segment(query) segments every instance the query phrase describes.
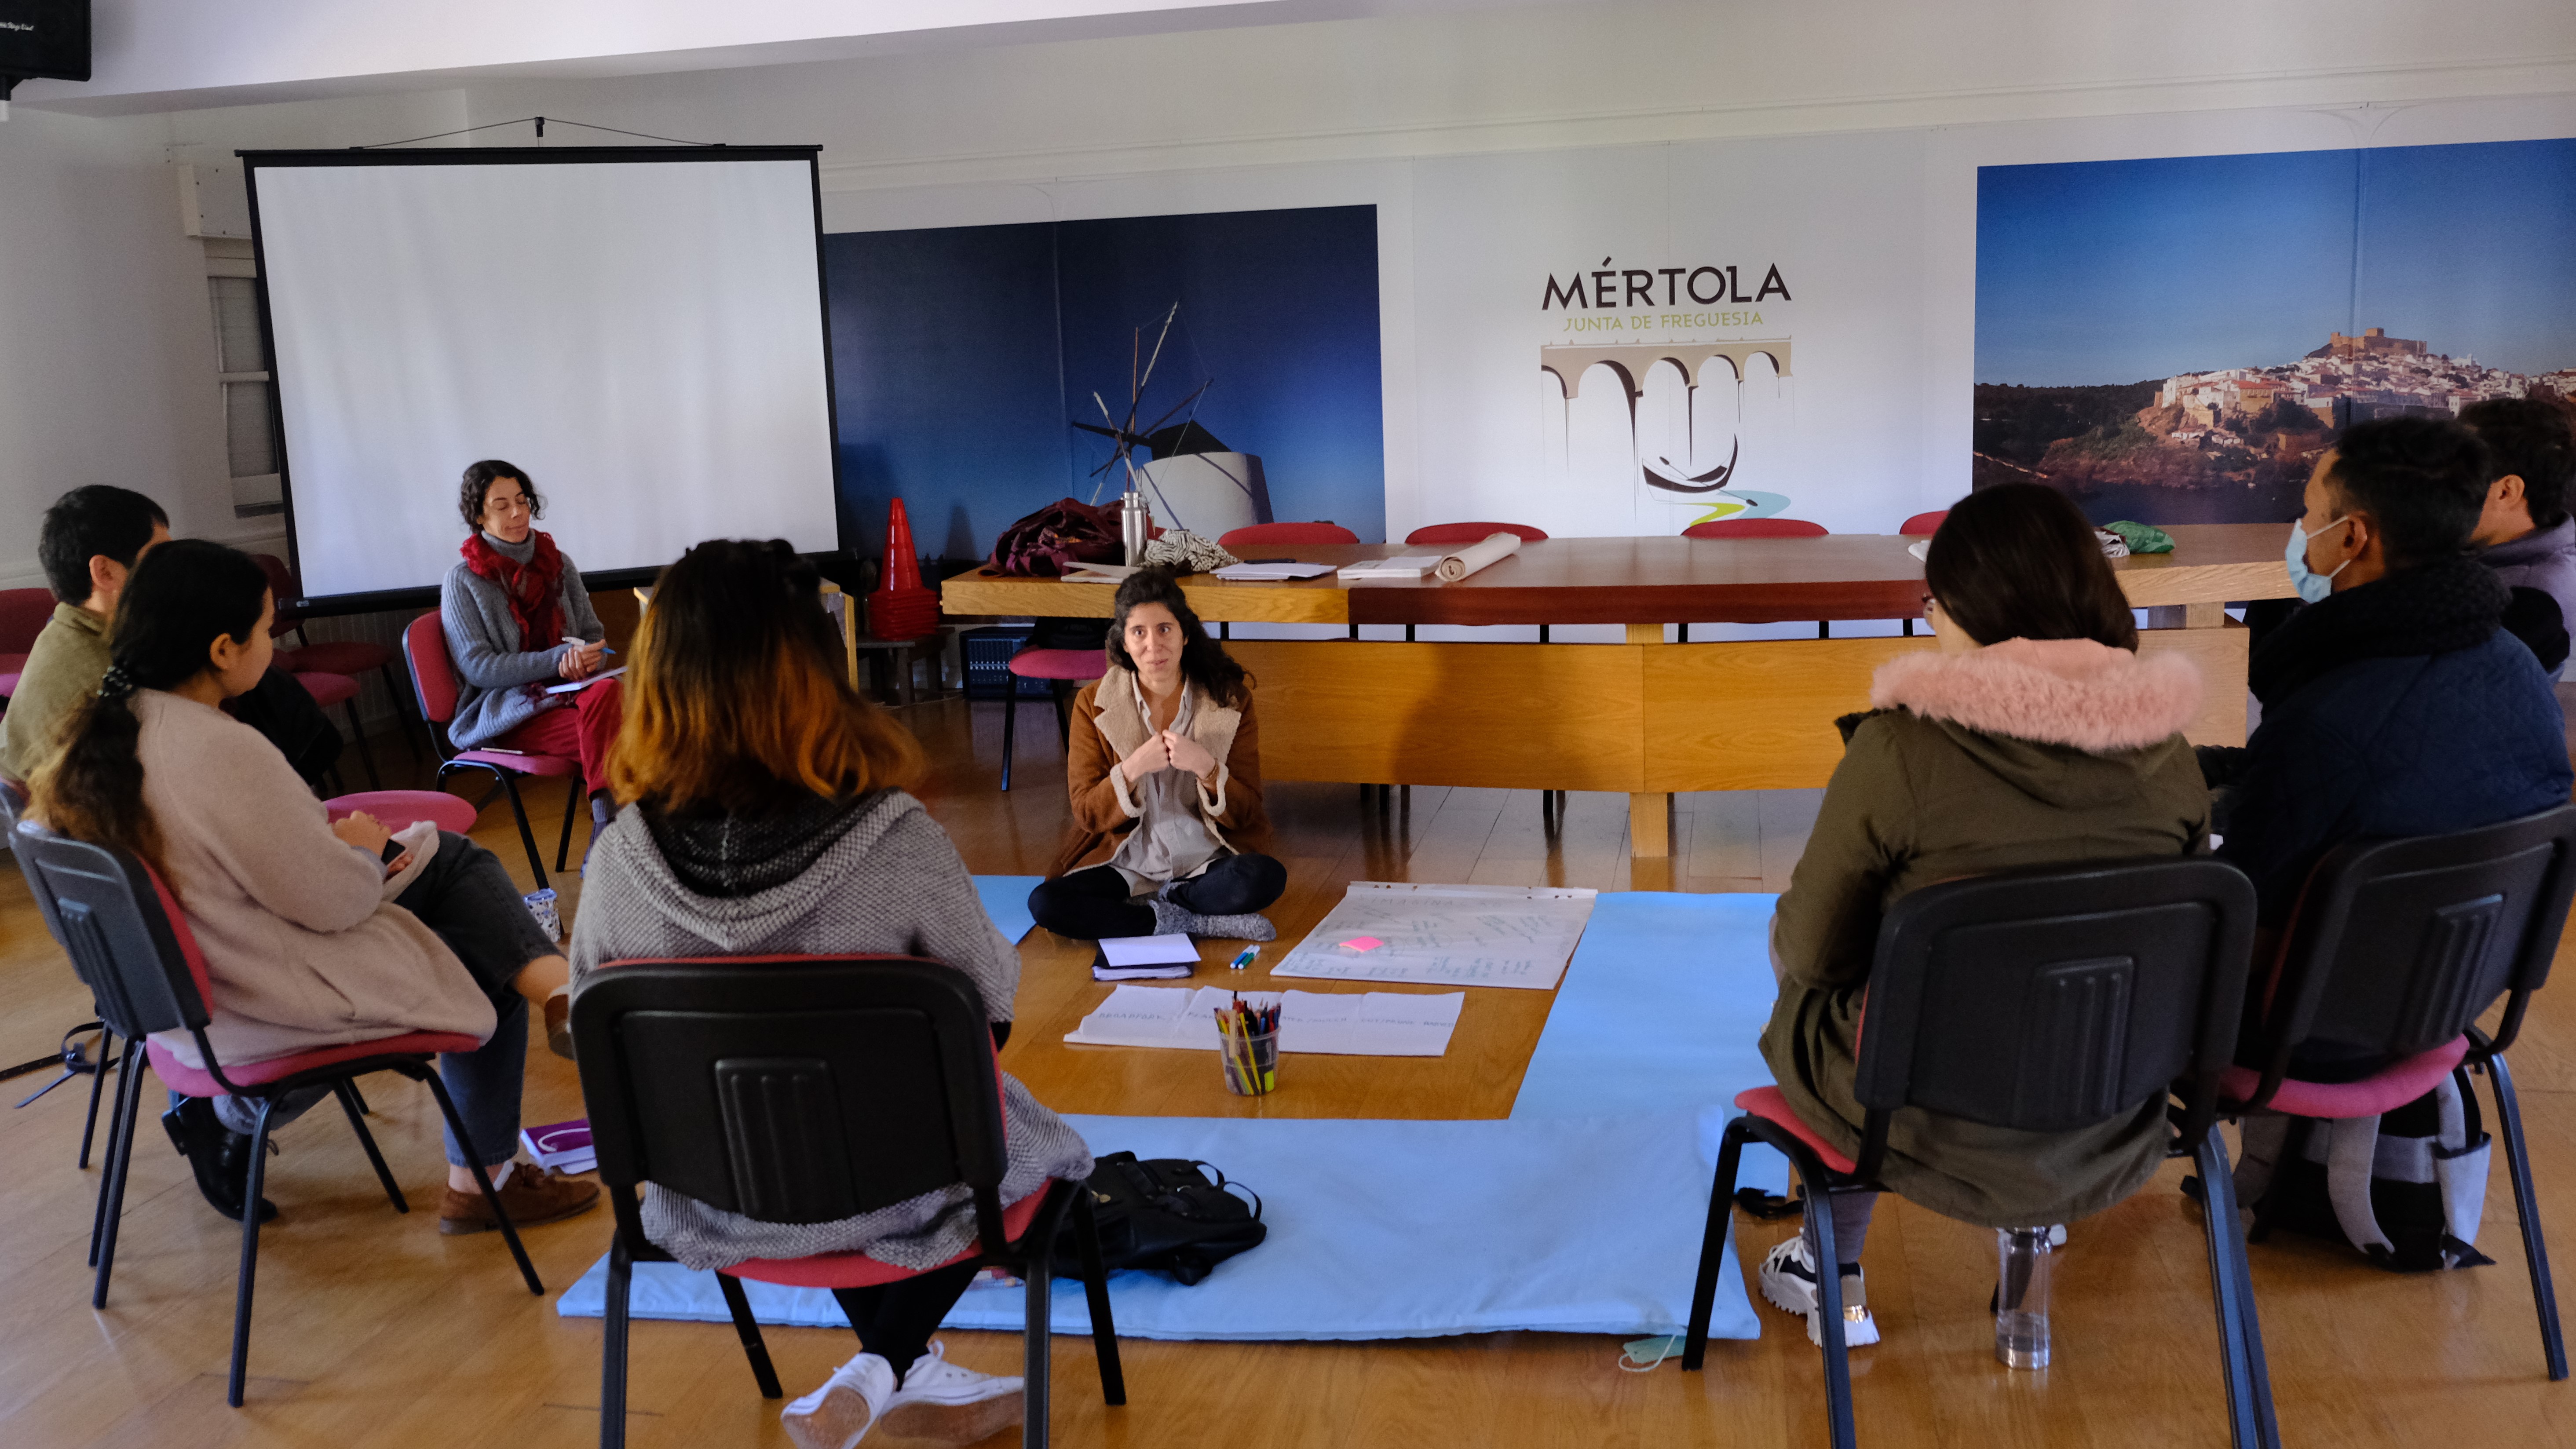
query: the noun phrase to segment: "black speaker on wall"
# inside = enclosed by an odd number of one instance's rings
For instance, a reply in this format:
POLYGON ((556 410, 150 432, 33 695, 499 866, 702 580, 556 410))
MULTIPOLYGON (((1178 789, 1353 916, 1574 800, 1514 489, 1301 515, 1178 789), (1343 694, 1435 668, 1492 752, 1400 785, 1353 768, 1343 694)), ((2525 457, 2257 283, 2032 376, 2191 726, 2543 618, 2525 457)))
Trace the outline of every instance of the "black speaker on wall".
POLYGON ((5 99, 17 81, 34 77, 87 81, 91 75, 90 0, 0 0, 0 99, 5 99))

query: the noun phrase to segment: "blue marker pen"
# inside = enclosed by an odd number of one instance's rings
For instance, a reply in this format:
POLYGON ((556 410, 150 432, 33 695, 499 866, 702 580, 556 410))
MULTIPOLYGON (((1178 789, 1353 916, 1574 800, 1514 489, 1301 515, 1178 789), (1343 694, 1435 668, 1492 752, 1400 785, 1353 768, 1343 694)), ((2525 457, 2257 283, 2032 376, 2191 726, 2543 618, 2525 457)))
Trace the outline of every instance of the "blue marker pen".
POLYGON ((1245 970, 1256 961, 1259 955, 1259 945, 1250 945, 1228 963, 1231 970, 1245 970))

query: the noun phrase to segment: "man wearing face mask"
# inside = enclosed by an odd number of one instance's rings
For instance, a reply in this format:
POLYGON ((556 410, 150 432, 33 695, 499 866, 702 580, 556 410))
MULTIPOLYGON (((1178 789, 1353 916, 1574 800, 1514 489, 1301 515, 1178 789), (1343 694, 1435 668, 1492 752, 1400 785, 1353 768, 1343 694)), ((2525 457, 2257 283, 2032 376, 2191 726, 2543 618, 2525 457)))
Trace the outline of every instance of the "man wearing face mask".
POLYGON ((2261 925, 2283 928, 2309 870, 2328 849, 2355 837, 2435 834, 2493 823, 2567 802, 2572 778, 2557 699, 2534 652, 2501 627, 2513 593, 2470 550, 2493 468, 2479 437, 2450 419, 2402 418, 2356 424, 2320 459, 2304 491, 2305 512, 2286 540, 2286 565, 2306 607, 2273 631, 2252 654, 2248 683, 2263 706, 2263 719, 2232 774, 2221 854, 2246 870, 2257 886, 2261 925))

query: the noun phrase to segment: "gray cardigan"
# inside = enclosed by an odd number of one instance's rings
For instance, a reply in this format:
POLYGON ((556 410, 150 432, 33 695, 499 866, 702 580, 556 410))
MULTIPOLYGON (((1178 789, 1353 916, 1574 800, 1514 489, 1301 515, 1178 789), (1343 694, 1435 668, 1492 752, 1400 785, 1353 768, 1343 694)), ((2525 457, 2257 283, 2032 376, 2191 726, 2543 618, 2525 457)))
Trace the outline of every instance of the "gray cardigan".
POLYGON ((452 566, 441 585, 441 624, 461 687, 449 736, 459 749, 472 748, 498 738, 557 700, 568 704, 574 696, 551 697, 523 686, 559 681, 559 658, 571 642, 595 643, 606 638, 578 569, 565 558, 559 603, 566 641, 528 651, 511 616, 507 594, 498 583, 478 575, 462 560, 452 566))
MULTIPOLYGON (((971 978, 993 1022, 1011 1020, 1020 967, 1018 951, 992 924, 952 843, 915 798, 896 790, 867 810, 805 873, 783 885, 738 899, 700 896, 681 884, 665 863, 639 810, 625 809, 598 839, 590 858, 569 954, 576 991, 605 962, 634 958, 764 954, 902 953, 937 958, 971 978)), ((751 1258, 790 1258, 858 1250, 901 1267, 927 1270, 965 1250, 976 1236, 969 1192, 960 1184, 849 1218, 811 1225, 760 1222, 648 1184, 642 1211, 647 1237, 690 1268, 717 1269, 751 1258)), ((1093 1167, 1084 1139, 1007 1074, 1001 1081, 1008 1167, 998 1195, 1006 1206, 1042 1189, 1051 1178, 1084 1179, 1093 1167)))

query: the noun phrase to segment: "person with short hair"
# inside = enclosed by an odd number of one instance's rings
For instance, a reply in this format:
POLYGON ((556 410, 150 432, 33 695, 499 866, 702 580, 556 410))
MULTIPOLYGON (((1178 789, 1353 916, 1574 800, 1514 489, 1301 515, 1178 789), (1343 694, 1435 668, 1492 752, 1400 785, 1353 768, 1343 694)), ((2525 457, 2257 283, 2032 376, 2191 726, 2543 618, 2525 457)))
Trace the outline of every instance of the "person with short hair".
MULTIPOLYGON (((2193 853, 2205 837, 2209 800, 2183 729, 2199 713, 2203 685, 2189 660, 2175 653, 2141 654, 2131 609, 2082 512, 2044 484, 2013 483, 1977 491, 1954 506, 1930 541, 1924 579, 1937 649, 1904 654, 1876 670, 1868 712, 1841 719, 1847 747, 1771 925, 1771 952, 1780 994, 1759 1046, 1796 1117, 1838 1151, 1858 1157, 1866 1113, 1854 1092, 1859 1044, 1881 920, 1899 899, 1930 884, 2017 868, 2193 853)), ((2008 1130, 1920 1109, 1894 1114, 1881 1179, 1888 1189, 1956 1220, 1996 1228, 2058 1224, 2105 1209, 2140 1188, 2162 1165, 2169 1133, 2162 1091, 2097 1124, 2051 1134, 2008 1130)), ((1875 1194, 1841 1194, 1832 1202, 1848 1344, 1877 1343, 1859 1265, 1875 1194)), ((1805 1233, 1778 1246, 1762 1262, 1758 1281, 1768 1302, 1807 1318, 1810 1338, 1820 1341, 1817 1247, 1805 1233)))
MULTIPOLYGON (((246 555, 209 541, 181 540, 152 549, 126 579, 108 638, 112 659, 94 696, 78 705, 32 781, 31 815, 61 835, 119 848, 143 860, 175 894, 203 955, 211 989, 206 1036, 228 1066, 426 1030, 473 1036, 485 1045, 440 1061, 471 1144, 449 1137, 447 1189, 437 1221, 442 1234, 480 1232, 497 1226, 468 1162, 498 1169, 494 1185, 514 1225, 533 1226, 587 1210, 599 1190, 515 1159, 530 1002, 566 1010, 568 964, 531 920, 500 861, 462 834, 410 830, 397 848, 383 824, 362 812, 334 822, 267 741, 217 708, 261 679, 269 664, 274 607, 264 571, 246 555)), ((212 1205, 237 1220, 245 1206, 251 1113, 232 1097, 179 1099, 164 1121, 212 1205)), ((203 1067, 192 1035, 174 1031, 154 1040, 188 1066, 203 1067)), ((302 1112, 328 1091, 291 1094, 271 1122, 302 1112)))
POLYGON ((605 633, 579 571, 548 534, 533 527, 545 504, 525 470, 504 460, 486 459, 468 466, 460 484, 459 511, 469 533, 441 586, 440 619, 460 688, 448 736, 459 749, 488 748, 579 758, 589 795, 594 844, 612 814, 607 755, 619 731, 623 702, 621 680, 609 677, 580 690, 554 695, 548 687, 593 678, 604 670, 605 633))
POLYGON ((1066 768, 1073 815, 1054 868, 1028 899, 1038 925, 1083 941, 1161 933, 1271 941, 1277 931, 1260 913, 1284 893, 1287 870, 1266 852, 1271 831, 1263 802, 1252 678, 1203 627, 1169 568, 1144 568, 1123 581, 1115 594, 1104 676, 1076 693, 1066 768))
MULTIPOLYGON (((2570 486, 2576 484, 2576 408, 2554 397, 2492 398, 2463 408, 2458 419, 2488 446, 2494 477, 2487 487, 2470 541, 2479 559, 2510 587, 2534 588, 2548 594, 2557 605, 2565 628, 2576 636, 2576 521, 2566 505, 2570 486)), ((2544 667, 2557 667, 2543 655, 2544 667)))
MULTIPOLYGON (((2284 555, 2294 584, 2309 603, 2254 649, 2248 685, 2263 707, 2262 721, 2226 778, 2229 796, 2218 852, 2252 877, 2267 938, 2286 927, 2312 867, 2333 847, 2358 838, 2433 835, 2496 823, 2568 802, 2572 777, 2560 707, 2538 659, 2501 626, 2512 591, 2469 551, 2495 477, 2488 447, 2469 428, 2449 419, 2397 418, 2355 424, 2315 464, 2284 555)), ((2378 1064, 2354 1048, 2314 1041, 2292 1063, 2303 1080, 2365 1075, 2378 1064)))

